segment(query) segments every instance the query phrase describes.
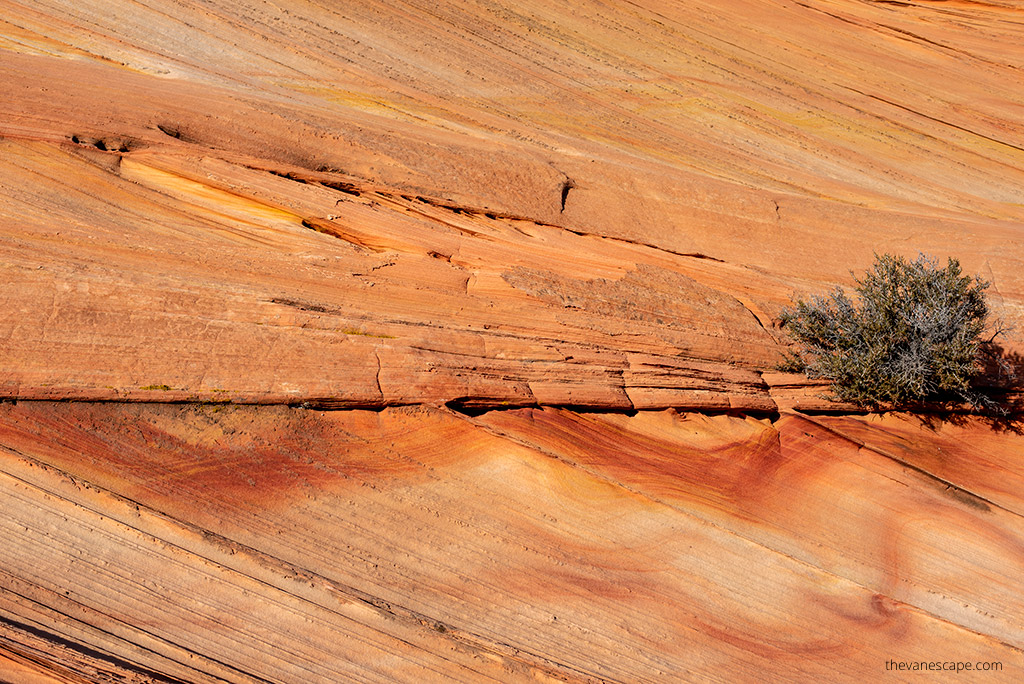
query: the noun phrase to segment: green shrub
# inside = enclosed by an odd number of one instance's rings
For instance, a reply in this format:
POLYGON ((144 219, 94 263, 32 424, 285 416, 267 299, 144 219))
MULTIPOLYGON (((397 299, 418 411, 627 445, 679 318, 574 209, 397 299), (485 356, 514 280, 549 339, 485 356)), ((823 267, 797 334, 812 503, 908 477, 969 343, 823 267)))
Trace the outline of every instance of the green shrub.
POLYGON ((939 268, 936 261, 922 254, 914 261, 891 255, 877 255, 873 270, 856 280, 857 302, 837 288, 828 296, 814 296, 784 310, 781 317, 784 327, 802 350, 789 356, 784 368, 828 379, 837 398, 864 406, 876 406, 882 403, 898 405, 910 402, 963 400, 977 407, 988 402, 972 387, 981 369, 979 354, 988 328, 985 289, 990 285, 979 277, 962 276, 959 261, 949 258, 946 268, 939 268))

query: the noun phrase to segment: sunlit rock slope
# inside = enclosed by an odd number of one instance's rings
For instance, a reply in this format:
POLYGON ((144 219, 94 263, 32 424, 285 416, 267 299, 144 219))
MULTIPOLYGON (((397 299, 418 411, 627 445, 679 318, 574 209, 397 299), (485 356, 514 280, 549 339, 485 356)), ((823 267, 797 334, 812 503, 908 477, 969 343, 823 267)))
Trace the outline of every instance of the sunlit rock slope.
MULTIPOLYGON (((886 660, 1001 663, 969 681, 1021 681, 1024 656, 1024 442, 1015 419, 860 414, 823 398, 824 387, 774 369, 788 345, 777 316, 792 297, 850 284, 878 252, 951 256, 989 281, 991 307, 1008 326, 1024 329, 1024 13, 1018 2, 672 1, 225 2, 0 1, 0 407, 0 678, 16 681, 895 681, 922 675, 886 669, 886 660)), ((1021 367, 1022 337, 1001 340, 1009 365, 1021 367)))

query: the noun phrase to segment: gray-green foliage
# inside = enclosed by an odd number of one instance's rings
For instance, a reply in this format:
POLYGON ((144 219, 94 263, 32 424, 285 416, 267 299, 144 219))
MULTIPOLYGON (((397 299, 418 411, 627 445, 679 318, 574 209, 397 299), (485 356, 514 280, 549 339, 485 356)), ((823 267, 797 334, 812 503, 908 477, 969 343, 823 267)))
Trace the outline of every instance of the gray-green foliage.
POLYGON ((979 277, 963 276, 958 260, 950 258, 945 268, 940 268, 935 260, 921 254, 914 262, 892 255, 877 255, 873 270, 856 280, 857 302, 837 288, 827 296, 814 296, 783 311, 782 321, 789 334, 803 347, 800 353, 792 354, 785 365, 791 370, 802 370, 810 376, 830 379, 836 397, 865 406, 949 399, 965 400, 977 406, 985 400, 971 387, 980 370, 979 352, 987 325, 986 282, 979 277))

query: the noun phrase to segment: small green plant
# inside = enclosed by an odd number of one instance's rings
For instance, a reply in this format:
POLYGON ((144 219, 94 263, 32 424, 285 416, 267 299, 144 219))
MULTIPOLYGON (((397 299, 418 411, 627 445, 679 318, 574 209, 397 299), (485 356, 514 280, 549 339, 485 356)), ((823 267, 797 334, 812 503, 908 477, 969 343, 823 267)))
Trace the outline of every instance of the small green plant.
POLYGON ((884 403, 895 405, 926 401, 966 401, 976 408, 992 404, 973 387, 981 369, 980 350, 1003 330, 989 325, 985 291, 989 284, 977 276, 963 276, 958 260, 950 258, 943 269, 934 260, 922 254, 913 262, 894 255, 877 255, 873 269, 856 281, 857 302, 837 287, 829 296, 814 296, 782 311, 782 324, 801 349, 789 355, 780 368, 830 380, 836 398, 870 408, 884 403))

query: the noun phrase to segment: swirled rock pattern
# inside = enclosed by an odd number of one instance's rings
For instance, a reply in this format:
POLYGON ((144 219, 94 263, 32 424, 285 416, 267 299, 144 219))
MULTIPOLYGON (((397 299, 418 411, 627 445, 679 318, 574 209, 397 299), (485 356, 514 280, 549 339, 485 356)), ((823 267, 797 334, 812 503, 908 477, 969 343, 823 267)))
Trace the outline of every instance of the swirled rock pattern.
POLYGON ((1024 527, 1019 496, 1024 475, 1020 459, 1002 459, 999 482, 941 469, 925 461, 927 453, 952 451, 949 464, 996 461, 988 454, 1020 452, 1020 436, 992 434, 983 446, 970 439, 987 428, 977 422, 925 429, 911 416, 760 419, 647 410, 633 415, 546 408, 487 412, 475 418, 426 406, 325 412, 283 407, 21 402, 0 412, 1 485, 5 502, 1 642, 29 664, 56 657, 66 667, 186 681, 505 681, 854 680, 873 672, 886 677, 886 660, 1000 662, 1007 682, 1020 667, 1024 527), (893 443, 908 433, 916 438, 910 454, 893 443))
MULTIPOLYGON (((1024 635, 1020 396, 994 366, 985 378, 1012 413, 1007 419, 867 414, 829 400, 825 385, 774 369, 788 345, 778 314, 791 298, 850 284, 878 252, 951 256, 989 281, 993 311, 1008 327, 1024 328, 1024 19, 1013 1, 573 2, 450 0, 435 2, 0 0, 0 488, 0 678, 16 681, 865 681, 906 676, 885 661, 1001 662, 992 680, 1020 681, 1024 635)), ((1020 336, 1000 339, 1006 366, 1024 372, 1020 336)))

